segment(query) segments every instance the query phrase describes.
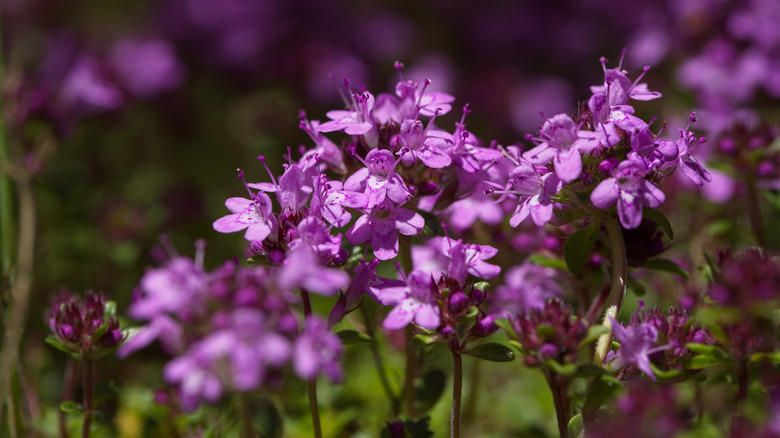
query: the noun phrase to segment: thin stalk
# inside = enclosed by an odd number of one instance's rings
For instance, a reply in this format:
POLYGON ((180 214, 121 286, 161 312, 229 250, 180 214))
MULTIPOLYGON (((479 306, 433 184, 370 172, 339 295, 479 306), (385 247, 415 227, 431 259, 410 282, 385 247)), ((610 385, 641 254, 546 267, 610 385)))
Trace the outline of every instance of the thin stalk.
POLYGON ((763 221, 760 209, 758 192, 755 183, 755 178, 748 172, 745 178, 747 193, 748 213, 752 231, 759 246, 766 248, 766 242, 763 221))
POLYGON ((252 418, 251 411, 249 405, 248 395, 244 393, 238 394, 238 403, 241 425, 240 438, 254 438, 255 436, 254 430, 252 424, 252 418))
MULTIPOLYGON (((13 367, 16 362, 25 322, 33 277, 34 254, 36 227, 36 206, 31 177, 24 172, 20 172, 19 178, 16 178, 19 204, 19 227, 15 275, 12 283, 9 307, 5 311, 5 329, 4 338, 0 355, 0 376, 8 376, 12 373, 13 367)), ((0 378, 0 402, 5 402, 11 393, 11 388, 6 378, 0 378)), ((7 164, 1 160, 0 164, 7 164)))
POLYGON ((460 438, 460 416, 462 392, 462 355, 457 351, 452 349, 453 365, 453 390, 450 425, 451 431, 451 438, 460 438))
MULTIPOLYGON (((14 224, 13 191, 11 182, 7 175, 0 172, 0 260, 2 263, 0 272, 4 275, 9 275, 13 264, 14 224)), ((4 117, 0 113, 0 162, 9 162, 9 157, 4 117)), ((2 23, 0 23, 0 82, 5 77, 4 70, 2 31, 2 23)), ((3 100, 3 93, 0 93, 0 108, 5 108, 3 100)))
MULTIPOLYGON (((309 404, 313 425, 315 438, 322 438, 322 433, 319 413, 317 396, 316 377, 308 380, 308 396, 309 404)), ((308 318, 312 313, 311 303, 309 294, 306 289, 301 288, 301 293, 303 309, 305 318, 308 318)))
POLYGON ((89 438, 90 432, 93 408, 94 378, 94 363, 92 360, 86 359, 83 364, 83 383, 84 417, 82 438, 89 438))
POLYGON ((566 381, 548 371, 547 376, 548 385, 552 392, 556 415, 559 434, 561 438, 568 438, 568 430, 569 412, 567 400, 565 393, 567 389, 567 385, 566 381))
MULTIPOLYGON (((400 401, 398 396, 394 392, 390 386, 385 367, 380 354, 378 344, 375 342, 369 344, 373 359, 375 365, 384 391, 392 406, 392 411, 395 416, 398 416, 400 412, 400 401)), ((359 307, 366 323, 366 330, 369 336, 375 338, 372 324, 372 320, 365 306, 361 305, 359 307)))
POLYGON ((612 278, 610 291, 607 300, 607 306, 602 323, 602 326, 609 330, 598 338, 593 362, 599 365, 603 364, 610 347, 613 335, 612 324, 612 320, 617 318, 620 312, 623 297, 626 291, 627 262, 625 244, 622 234, 620 225, 614 217, 610 217, 604 221, 611 252, 612 272, 612 278))
MULTIPOLYGON (((60 401, 62 403, 72 400, 79 372, 78 362, 69 359, 66 366, 65 375, 60 401)), ((67 413, 60 409, 58 413, 58 426, 60 438, 67 438, 68 436, 66 424, 67 413)))
MULTIPOLYGON (((405 332, 406 347, 405 351, 406 361, 405 366, 404 387, 403 391, 406 414, 414 418, 415 416, 415 406, 414 408, 415 394, 414 381, 417 371, 417 364, 418 356, 416 352, 410 351, 408 347, 414 335, 413 329, 411 325, 407 325, 405 332)), ((400 263, 407 276, 413 269, 413 264, 411 254, 411 238, 407 236, 401 236, 399 240, 399 253, 400 263)))

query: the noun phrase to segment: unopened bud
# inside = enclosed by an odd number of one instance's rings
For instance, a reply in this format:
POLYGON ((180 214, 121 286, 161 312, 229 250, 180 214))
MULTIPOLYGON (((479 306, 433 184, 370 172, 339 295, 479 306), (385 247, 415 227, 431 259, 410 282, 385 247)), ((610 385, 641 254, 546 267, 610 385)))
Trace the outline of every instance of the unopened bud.
POLYGON ((467 308, 469 304, 469 298, 464 293, 460 292, 456 292, 450 297, 449 302, 449 311, 453 313, 458 313, 467 308))

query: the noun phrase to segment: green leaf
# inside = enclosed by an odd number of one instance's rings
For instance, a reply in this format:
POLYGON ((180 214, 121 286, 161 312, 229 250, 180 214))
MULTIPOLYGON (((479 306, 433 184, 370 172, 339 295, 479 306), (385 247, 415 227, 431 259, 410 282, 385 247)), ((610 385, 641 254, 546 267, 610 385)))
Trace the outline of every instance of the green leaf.
POLYGON ((582 409, 583 415, 588 415, 597 411, 600 407, 604 405, 617 394, 623 386, 619 380, 612 376, 602 375, 594 378, 590 386, 586 395, 584 404, 582 409))
POLYGON ((721 362, 710 356, 704 355, 697 355, 690 359, 686 364, 686 369, 699 369, 721 364, 721 362))
POLYGON ((371 337, 366 334, 359 332, 355 330, 343 330, 336 333, 336 334, 341 340, 345 345, 348 345, 364 343, 376 343, 371 337))
POLYGON ((585 337, 578 345, 578 349, 589 345, 594 341, 598 339, 601 335, 609 332, 609 329, 603 326, 599 325, 593 325, 589 327, 585 337))
POLYGON ((485 343, 470 349, 464 352, 465 355, 493 362, 507 362, 515 359, 515 354, 510 348, 504 345, 496 343, 485 343))
POLYGON ((523 347, 522 344, 514 340, 509 340, 509 344, 516 348, 521 355, 529 355, 532 353, 531 352, 523 347))
POLYGON ((81 414, 84 412, 82 406, 73 401, 66 401, 60 404, 60 410, 65 413, 74 414, 81 414))
POLYGON ((667 370, 663 370, 659 368, 655 365, 651 363, 650 365, 651 369, 657 378, 661 380, 668 380, 676 378, 682 374, 679 370, 673 369, 667 370))
POLYGON ((406 431, 411 434, 411 438, 426 438, 433 437, 434 433, 430 429, 430 416, 427 415, 417 420, 404 420, 404 426, 406 431))
POLYGON ((508 337, 512 340, 518 339, 518 336, 511 322, 507 319, 504 318, 494 319, 494 324, 505 331, 508 337))
POLYGON ((674 239, 673 231, 672 227, 670 223, 663 213, 653 208, 647 207, 643 207, 643 217, 648 219, 654 222, 660 226, 664 232, 668 235, 670 239, 674 239))
POLYGON ((662 271, 669 272, 684 278, 689 278, 689 273, 683 268, 679 265, 673 261, 668 259, 652 259, 646 261, 642 266, 643 268, 662 271))
POLYGON ((260 432, 262 437, 273 438, 280 438, 283 436, 284 428, 282 416, 272 401, 268 400, 261 400, 255 401, 253 400, 251 404, 252 420, 253 429, 260 432))
POLYGON ((423 231, 427 236, 432 237, 443 235, 440 223, 440 219, 434 214, 427 211, 421 210, 414 210, 424 218, 424 222, 423 231))
POLYGON ((582 413, 578 413, 569 420, 567 428, 569 437, 578 437, 582 432, 584 428, 584 423, 582 413))
POLYGON ((101 326, 100 325, 93 335, 92 339, 95 341, 99 340, 106 332, 109 325, 109 321, 105 321, 101 326))
POLYGON ((604 375, 612 375, 605 367, 592 363, 584 363, 577 366, 575 371, 574 376, 579 377, 601 376, 604 375))
POLYGON ((425 374, 415 389, 415 411, 418 413, 424 413, 431 409, 441 397, 445 390, 446 385, 447 375, 442 369, 432 369, 425 374))
POLYGON ((566 270, 568 269, 567 265, 565 261, 557 258, 551 258, 541 254, 536 253, 532 255, 527 258, 527 261, 542 266, 556 268, 554 269, 566 270))
POLYGON ((732 366, 732 362, 728 355, 721 349, 715 346, 692 343, 686 344, 686 348, 699 355, 695 357, 703 357, 696 360, 696 364, 706 364, 707 362, 706 357, 711 362, 725 365, 729 367, 732 366))
POLYGON ((59 341, 56 337, 52 336, 48 336, 45 338, 45 342, 50 345, 59 350, 68 353, 72 353, 73 351, 72 349, 68 347, 64 344, 59 341))
POLYGON ((568 377, 573 377, 577 370, 577 365, 569 363, 570 364, 561 364, 555 360, 551 359, 544 361, 551 371, 557 374, 562 375, 568 377))
POLYGON ((564 245, 564 256, 566 264, 569 270, 576 275, 581 272, 590 253, 598 238, 598 222, 593 222, 584 228, 577 231, 568 237, 564 245))
POLYGON ((438 336, 434 334, 433 335, 425 334, 418 334, 411 339, 407 348, 409 352, 414 352, 426 347, 434 344, 440 340, 438 336))

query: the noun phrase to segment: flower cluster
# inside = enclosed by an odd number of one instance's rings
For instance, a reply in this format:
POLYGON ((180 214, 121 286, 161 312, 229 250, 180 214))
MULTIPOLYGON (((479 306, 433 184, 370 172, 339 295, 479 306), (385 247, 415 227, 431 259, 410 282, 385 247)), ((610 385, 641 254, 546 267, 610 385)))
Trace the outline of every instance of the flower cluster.
MULTIPOLYGON (((341 379, 339 360, 342 349, 341 341, 328 330, 326 323, 316 316, 308 316, 303 322, 292 310, 298 299, 292 293, 292 284, 301 279, 284 268, 265 268, 242 269, 230 261, 210 273, 203 268, 201 250, 195 260, 174 254, 163 267, 149 270, 142 279, 134 301, 128 311, 131 317, 148 322, 120 348, 119 354, 123 357, 158 340, 163 348, 175 357, 165 366, 164 375, 168 382, 180 387, 183 407, 188 410, 196 408, 201 400, 216 402, 225 391, 244 392, 252 391, 279 378, 281 369, 291 363, 299 377, 311 380, 321 373, 336 381, 341 379)), ((293 266, 295 270, 307 270, 300 266, 293 266)), ((309 265, 311 260, 301 261, 309 265)))
MULTIPOLYGON (((588 195, 592 206, 599 210, 605 210, 617 205, 617 215, 622 226, 627 229, 637 228, 642 220, 643 207, 658 207, 665 201, 665 195, 659 187, 661 181, 677 167, 699 186, 712 178, 691 154, 694 148, 704 142, 705 138, 697 138, 686 126, 676 140, 665 139, 652 132, 649 123, 636 116, 634 107, 629 104, 631 100, 646 101, 661 97, 660 93, 649 91, 646 84, 639 82, 650 67, 645 67, 642 74, 632 82, 622 68, 622 59, 617 68, 607 69, 606 59, 602 58, 605 80, 602 85, 591 87, 592 95, 574 116, 559 113, 547 119, 542 126, 538 137, 528 137, 537 145, 524 153, 515 147, 508 147, 502 155, 512 169, 499 180, 484 180, 494 188, 488 191, 518 198, 517 206, 510 220, 511 226, 516 226, 529 216, 540 226, 552 220, 555 208, 578 202, 577 195, 588 195)), ((690 123, 696 119, 691 114, 690 123)))
POLYGON ((57 296, 47 316, 48 325, 53 335, 47 338, 47 342, 59 349, 85 359, 92 360, 114 351, 125 339, 125 334, 120 328, 118 319, 114 315, 116 305, 112 302, 107 302, 105 295, 101 293, 86 292, 83 302, 77 297, 64 293, 57 296))

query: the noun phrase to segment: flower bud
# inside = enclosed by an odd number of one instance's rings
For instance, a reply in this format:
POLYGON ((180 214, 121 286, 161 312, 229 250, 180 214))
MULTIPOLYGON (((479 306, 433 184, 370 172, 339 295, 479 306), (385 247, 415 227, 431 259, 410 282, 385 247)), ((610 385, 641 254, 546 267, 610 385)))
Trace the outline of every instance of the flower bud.
POLYGON ((457 292, 452 294, 449 300, 449 312, 456 314, 467 308, 469 305, 469 298, 463 292, 457 292))
POLYGON ((485 337, 495 332, 499 327, 494 323, 495 319, 495 316, 489 315, 476 323, 474 327, 474 331, 477 336, 485 337))

